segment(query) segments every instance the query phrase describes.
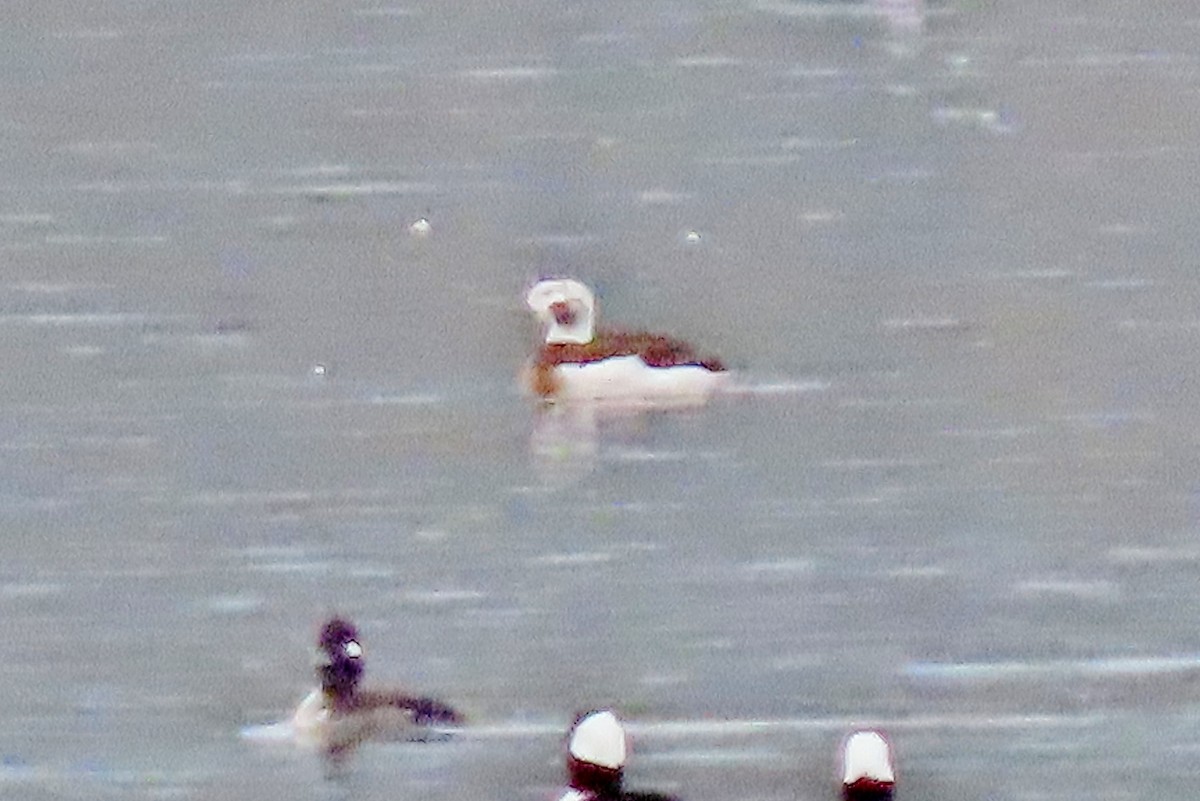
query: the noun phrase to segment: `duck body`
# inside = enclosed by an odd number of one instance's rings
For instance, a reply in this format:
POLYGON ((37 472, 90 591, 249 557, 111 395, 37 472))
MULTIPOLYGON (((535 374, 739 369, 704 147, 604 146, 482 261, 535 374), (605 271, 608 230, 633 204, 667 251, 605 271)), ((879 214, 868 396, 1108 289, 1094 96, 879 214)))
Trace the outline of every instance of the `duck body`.
POLYGON ((682 340, 656 333, 603 328, 597 329, 594 323, 596 312, 594 296, 585 285, 570 279, 552 279, 537 283, 527 295, 527 304, 545 325, 545 339, 526 370, 525 383, 535 395, 548 400, 594 400, 653 401, 677 399, 702 400, 728 381, 729 373, 718 358, 700 353, 682 340))
POLYGON ((455 726, 463 723, 463 716, 451 706, 433 698, 413 696, 399 690, 364 688, 359 687, 364 670, 363 651, 354 625, 338 617, 326 622, 319 639, 317 672, 320 684, 301 701, 291 718, 292 727, 298 735, 319 741, 331 753, 346 750, 366 740, 424 740, 440 735, 436 726, 455 726))
POLYGON ((694 356, 690 348, 677 340, 645 333, 602 332, 591 344, 543 344, 530 367, 528 381, 533 393, 546 400, 615 400, 646 401, 678 399, 704 399, 728 381, 730 375, 716 358, 694 356))

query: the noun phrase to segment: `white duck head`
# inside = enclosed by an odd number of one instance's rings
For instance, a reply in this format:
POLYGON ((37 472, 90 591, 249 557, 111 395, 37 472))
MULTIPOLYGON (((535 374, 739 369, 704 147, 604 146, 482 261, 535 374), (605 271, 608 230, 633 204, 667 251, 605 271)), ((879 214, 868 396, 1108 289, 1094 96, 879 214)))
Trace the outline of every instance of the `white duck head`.
POLYGON ((860 730, 852 733, 844 740, 842 748, 842 796, 845 801, 858 801, 868 799, 891 799, 896 779, 893 754, 888 740, 880 732, 872 730, 860 730))
POLYGON ((549 279, 540 281, 531 288, 526 296, 526 303, 545 326, 545 343, 550 344, 587 344, 594 338, 595 326, 595 299, 591 290, 581 282, 571 279, 549 279))

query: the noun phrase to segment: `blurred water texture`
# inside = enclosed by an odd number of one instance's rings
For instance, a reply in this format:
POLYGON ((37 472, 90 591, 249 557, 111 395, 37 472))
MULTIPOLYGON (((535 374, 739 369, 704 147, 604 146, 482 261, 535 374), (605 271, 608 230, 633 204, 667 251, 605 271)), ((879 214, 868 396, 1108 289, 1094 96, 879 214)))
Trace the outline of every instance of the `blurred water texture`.
POLYGON ((7 9, 0 35, 0 412, 1 632, 0 796, 16 798, 545 798, 561 778, 559 737, 574 710, 615 703, 636 736, 630 783, 698 800, 832 798, 834 747, 849 725, 884 724, 894 736, 905 799, 1161 798, 1192 793, 1198 727, 1197 360, 1196 192, 1200 12, 1190 4, 742 0, 272 3, 48 2, 7 9), (534 408, 514 380, 536 334, 519 300, 529 280, 546 273, 577 275, 597 287, 606 320, 654 326, 698 342, 736 366, 748 392, 686 413, 534 408), (358 620, 370 655, 369 679, 403 683, 466 707, 475 723, 452 743, 364 747, 349 771, 330 778, 313 754, 246 743, 241 729, 284 716, 310 686, 309 646, 319 619, 335 609, 358 620))

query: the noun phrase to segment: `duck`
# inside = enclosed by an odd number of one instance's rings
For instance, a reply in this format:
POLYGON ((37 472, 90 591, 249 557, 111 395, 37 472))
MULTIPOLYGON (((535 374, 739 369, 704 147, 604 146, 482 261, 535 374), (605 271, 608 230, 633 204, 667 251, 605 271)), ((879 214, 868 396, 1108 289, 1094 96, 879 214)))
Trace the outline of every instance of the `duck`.
POLYGON ((528 291, 524 301, 543 326, 543 342, 524 371, 523 381, 532 394, 546 400, 615 400, 639 402, 703 401, 729 380, 730 373, 719 358, 701 353, 684 341, 661 334, 596 327, 597 307, 595 295, 587 285, 572 278, 551 278, 538 281, 528 291))
POLYGON ((870 729, 853 731, 843 740, 840 751, 841 795, 843 801, 891 801, 894 795, 896 780, 894 756, 888 739, 881 731, 870 729))
POLYGON ((396 739, 419 740, 438 734, 436 726, 458 726, 464 721, 463 715, 448 704, 432 698, 413 696, 397 689, 361 689, 360 684, 365 671, 365 654, 357 628, 352 622, 342 617, 332 617, 322 625, 317 641, 316 672, 319 683, 298 705, 291 718, 292 727, 299 734, 321 741, 330 753, 345 751, 368 739, 396 739))
POLYGON ((624 771, 629 750, 629 738, 617 715, 611 709, 600 709, 578 714, 568 733, 566 743, 566 759, 568 785, 557 801, 678 801, 675 797, 655 792, 623 790, 624 771))

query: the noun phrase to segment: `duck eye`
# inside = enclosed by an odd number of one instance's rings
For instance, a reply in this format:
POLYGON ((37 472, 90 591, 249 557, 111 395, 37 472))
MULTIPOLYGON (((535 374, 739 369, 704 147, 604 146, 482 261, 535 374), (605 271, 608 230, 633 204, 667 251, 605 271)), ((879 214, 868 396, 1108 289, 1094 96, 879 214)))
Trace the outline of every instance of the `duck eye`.
POLYGON ((350 658, 355 659, 362 656, 363 650, 360 644, 354 640, 350 640, 343 646, 344 653, 350 658))

